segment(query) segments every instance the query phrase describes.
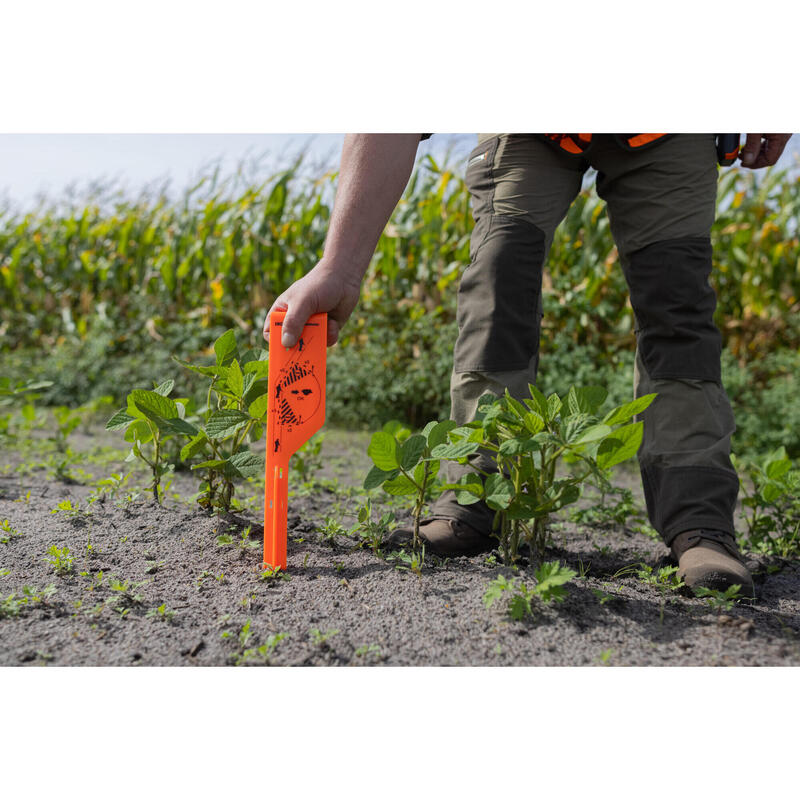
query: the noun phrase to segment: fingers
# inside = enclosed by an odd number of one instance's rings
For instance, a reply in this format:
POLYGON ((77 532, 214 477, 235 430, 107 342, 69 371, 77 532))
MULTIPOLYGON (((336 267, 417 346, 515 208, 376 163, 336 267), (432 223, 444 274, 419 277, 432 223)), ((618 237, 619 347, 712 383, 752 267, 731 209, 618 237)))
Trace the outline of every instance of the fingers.
POLYGON ((281 344, 285 347, 293 347, 297 342, 308 319, 316 309, 306 293, 295 296, 288 305, 282 327, 281 344))
POLYGON ((791 135, 792 134, 766 134, 767 144, 765 154, 767 165, 774 165, 780 157, 791 135))
POLYGON ((747 140, 741 154, 741 161, 744 166, 755 169, 774 165, 778 160, 792 134, 747 134, 747 140))
POLYGON ((328 317, 327 340, 327 347, 333 346, 337 342, 341 328, 341 324, 330 316, 328 317))
POLYGON ((747 134, 745 144, 740 154, 741 163, 745 166, 753 168, 758 157, 761 149, 762 134, 747 134))
POLYGON ((280 297, 275 300, 275 301, 269 310, 266 316, 263 327, 263 337, 266 342, 269 342, 270 334, 270 319, 273 311, 280 310, 285 310, 288 306, 287 302, 280 297))

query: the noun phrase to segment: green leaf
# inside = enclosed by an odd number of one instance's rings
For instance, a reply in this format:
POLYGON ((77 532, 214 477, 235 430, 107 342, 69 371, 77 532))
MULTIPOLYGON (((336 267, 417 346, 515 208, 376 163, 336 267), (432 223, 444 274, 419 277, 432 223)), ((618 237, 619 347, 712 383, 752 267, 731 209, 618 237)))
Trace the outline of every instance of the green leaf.
POLYGON ((383 489, 387 494, 399 496, 410 495, 415 495, 418 491, 417 486, 406 475, 399 474, 395 477, 386 481, 383 485, 383 489))
POLYGON ((387 433, 394 438, 403 431, 408 430, 404 424, 397 420, 388 420, 382 427, 382 432, 387 433))
POLYGON ((423 460, 415 467, 413 477, 416 482, 421 485, 425 477, 426 469, 428 474, 428 480, 429 486, 431 481, 438 474, 440 467, 440 461, 436 460, 423 460))
POLYGON ((124 437, 125 441, 130 443, 137 442, 140 444, 145 444, 151 441, 153 437, 152 431, 149 425, 144 420, 137 420, 127 428, 124 437))
POLYGON ((195 436, 199 433, 199 429, 194 425, 179 417, 161 421, 159 427, 169 432, 181 435, 195 436))
POLYGON ((427 445, 425 436, 419 434, 415 434, 408 438, 401 447, 400 454, 400 464, 405 471, 409 471, 415 467, 424 453, 427 445))
POLYGON ((773 503, 781 496, 786 493, 786 489, 778 484, 771 482, 769 482, 762 487, 760 493, 766 503, 773 503))
POLYGON ((489 583, 482 599, 484 606, 488 609, 507 591, 513 591, 515 588, 515 582, 513 578, 510 582, 504 575, 501 575, 489 583))
POLYGON ((153 391, 135 389, 128 394, 128 402, 133 405, 146 416, 157 424, 160 428, 164 428, 164 421, 170 419, 178 419, 178 408, 174 401, 153 391))
POLYGON ((611 427, 606 424, 597 424, 584 429, 574 441, 569 444, 580 445, 597 441, 609 435, 612 431, 611 427))
POLYGON ((493 473, 487 477, 485 484, 486 503, 492 510, 501 510, 506 509, 510 505, 515 493, 513 483, 502 475, 498 473, 493 473))
POLYGON ((458 427, 456 422, 452 420, 446 420, 434 424, 427 435, 428 445, 431 449, 439 445, 447 442, 447 434, 458 427))
POLYGON ((535 411, 531 411, 524 414, 523 421, 528 432, 534 435, 542 431, 546 425, 543 417, 535 411))
POLYGON ((181 460, 186 461, 203 451, 208 440, 204 432, 200 431, 181 449, 180 454, 181 460))
POLYGON ((470 505, 478 501, 482 498, 484 489, 481 477, 476 473, 470 473, 460 477, 454 484, 444 484, 441 489, 448 489, 454 491, 457 502, 461 505, 470 505))
POLYGON ((250 361, 244 364, 243 371, 245 375, 252 374, 256 380, 257 379, 268 378, 269 368, 269 364, 268 360, 257 360, 255 361, 250 361))
POLYGON ((126 409, 121 409, 114 414, 107 422, 105 428, 108 430, 117 430, 125 428, 137 418, 127 413, 126 409))
POLYGON ((515 438, 506 440, 502 442, 499 448, 499 453, 504 456, 511 457, 519 455, 523 453, 535 451, 539 449, 539 445, 533 438, 519 439, 515 438))
POLYGON ((548 421, 554 421, 562 407, 562 401, 556 393, 552 393, 547 400, 547 417, 548 421))
POLYGON ((237 476, 244 478, 256 478, 263 477, 265 468, 264 455, 247 451, 243 451, 234 454, 228 459, 228 463, 237 476))
POLYGON ((396 469, 400 466, 399 453, 400 448, 393 435, 384 431, 380 431, 373 434, 367 452, 377 467, 385 471, 390 471, 396 469))
POLYGON ((611 410, 603 420, 603 423, 610 425, 616 425, 627 421, 637 414, 645 410, 653 401, 657 395, 652 393, 640 397, 630 402, 611 410))
POLYGON ((154 392, 165 397, 170 394, 174 386, 174 380, 167 380, 162 383, 154 388, 154 392))
POLYGON ((263 394, 251 403, 248 409, 249 416, 262 421, 268 410, 269 400, 268 394, 263 394))
POLYGON ((599 408, 605 401, 608 394, 607 390, 601 386, 596 386, 578 387, 574 386, 570 388, 567 398, 567 405, 572 414, 595 414, 599 408))
POLYGON ((525 596, 521 594, 517 594, 512 597, 509 603, 508 612, 513 619, 518 621, 523 619, 528 614, 532 614, 532 610, 529 599, 525 596))
POLYGON ((635 455, 641 443, 643 434, 643 422, 639 421, 614 430, 612 435, 603 440, 598 449, 596 460, 601 469, 606 469, 619 463, 635 455))
POLYGON ((427 440, 430 433, 437 424, 440 424, 436 420, 432 420, 427 423, 424 427, 421 433, 427 440))
POLYGON ((777 480, 787 473, 791 468, 791 461, 787 458, 782 460, 775 460, 767 463, 765 472, 768 478, 772 480, 777 480))
POLYGON ((367 475, 364 481, 363 487, 367 492, 378 487, 386 481, 394 478, 400 473, 397 469, 389 471, 382 470, 376 466, 373 466, 367 475))
POLYGON ((217 366, 227 366, 233 360, 237 353, 237 347, 235 333, 233 329, 229 329, 216 340, 214 344, 214 348, 217 366))
POLYGON ((214 412, 208 421, 205 427, 205 431, 209 438, 218 439, 223 439, 233 435, 238 430, 246 425, 251 419, 250 415, 238 410, 232 409, 225 409, 214 412))
POLYGON ((227 462, 227 459, 211 459, 195 465, 192 465, 191 470, 200 469, 213 469, 218 470, 223 467, 224 467, 227 462))
POLYGON ((549 513, 549 504, 540 504, 535 496, 528 494, 521 494, 514 499, 505 512, 508 519, 532 519, 538 517, 544 516, 549 513))
POLYGON ((528 387, 531 396, 530 400, 526 400, 525 403, 532 411, 536 411, 546 422, 549 418, 548 415, 548 402, 543 393, 533 384, 529 384, 528 387))
POLYGON ((436 447, 430 452, 433 458, 440 459, 446 459, 453 460, 463 458, 476 452, 479 448, 478 442, 461 441, 453 444, 443 444, 436 447))
POLYGON ((498 402, 498 396, 492 393, 485 393, 478 399, 477 412, 475 418, 478 422, 482 420, 486 412, 498 402))
POLYGON ((524 406, 517 400, 511 396, 510 392, 506 388, 504 399, 504 403, 508 411, 516 415, 521 421, 527 412, 524 406))
POLYGON ((561 587, 572 579, 578 574, 572 570, 562 566, 557 562, 544 562, 535 572, 537 583, 533 591, 546 603, 554 601, 561 602, 566 595, 566 591, 561 587))
POLYGON ((234 358, 230 364, 226 380, 227 387, 237 399, 241 398, 243 394, 244 382, 244 377, 238 361, 234 358))
POLYGON ((209 377, 217 376, 221 370, 219 366, 204 366, 194 365, 175 356, 172 357, 174 361, 190 371, 209 377))

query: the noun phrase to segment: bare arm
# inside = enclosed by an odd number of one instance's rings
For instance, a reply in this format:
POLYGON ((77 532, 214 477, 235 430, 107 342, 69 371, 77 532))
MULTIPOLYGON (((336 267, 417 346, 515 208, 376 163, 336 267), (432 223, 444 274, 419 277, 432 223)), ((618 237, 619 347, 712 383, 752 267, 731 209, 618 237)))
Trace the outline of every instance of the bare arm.
MULTIPOLYGON (((411 174, 420 138, 419 134, 350 134, 344 138, 338 186, 322 259, 309 273, 293 284, 276 299, 269 311, 287 309, 282 330, 281 343, 289 348, 295 344, 309 316, 314 313, 328 312, 327 342, 329 346, 337 341, 341 328, 349 317, 358 301, 361 283, 382 232, 399 200, 411 174)), ((269 312, 264 329, 264 338, 268 340, 269 312)))

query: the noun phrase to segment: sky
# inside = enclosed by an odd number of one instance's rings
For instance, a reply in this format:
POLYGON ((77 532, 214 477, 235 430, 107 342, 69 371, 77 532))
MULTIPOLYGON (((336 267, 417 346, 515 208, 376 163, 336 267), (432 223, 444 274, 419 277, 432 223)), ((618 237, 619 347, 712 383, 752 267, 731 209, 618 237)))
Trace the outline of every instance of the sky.
MULTIPOLYGON (((241 162, 249 163, 256 174, 266 177, 278 171, 303 149, 308 151, 308 166, 313 169, 335 168, 338 164, 344 134, 0 134, 0 201, 20 211, 34 206, 41 194, 52 200, 62 198, 70 185, 79 191, 95 180, 113 180, 133 193, 148 185, 160 185, 169 180, 171 190, 178 192, 187 187, 208 165, 219 163, 224 174, 233 173, 241 162)), ((436 158, 452 146, 454 157, 466 156, 477 141, 475 134, 439 134, 420 146, 420 153, 431 152, 436 158)))
MULTIPOLYGON (((219 163, 223 175, 233 173, 240 164, 249 165, 248 175, 266 178, 278 171, 300 152, 307 149, 307 168, 319 173, 337 167, 344 134, 0 134, 0 204, 18 211, 29 210, 42 197, 54 200, 64 198, 70 187, 79 194, 95 181, 115 181, 117 185, 134 194, 148 185, 162 186, 167 181, 171 191, 178 194, 211 165, 219 163)), ((420 144, 420 155, 429 152, 439 159, 450 149, 453 159, 464 158, 476 144, 476 134, 442 134, 420 144)), ((796 164, 800 148, 800 136, 794 136, 781 160, 782 167, 796 164)))

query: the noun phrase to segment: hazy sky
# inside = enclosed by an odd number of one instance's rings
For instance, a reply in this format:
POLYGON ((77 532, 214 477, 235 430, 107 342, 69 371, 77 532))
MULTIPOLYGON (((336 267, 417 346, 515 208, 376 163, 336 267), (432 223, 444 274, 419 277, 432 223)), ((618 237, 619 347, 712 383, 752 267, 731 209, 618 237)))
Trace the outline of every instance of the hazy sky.
MULTIPOLYGON (((280 169, 304 148, 308 150, 307 164, 322 171, 323 165, 333 168, 338 164, 343 134, 0 134, 0 204, 9 203, 17 209, 24 209, 34 204, 39 193, 55 199, 61 197, 70 184, 80 191, 93 181, 113 179, 133 192, 145 185, 169 180, 172 189, 177 192, 187 187, 207 165, 220 162, 224 175, 233 172, 240 163, 258 160, 258 168, 250 167, 254 177, 268 177, 280 169)), ((454 159, 465 157, 476 143, 476 134, 438 134, 420 145, 420 155, 430 151, 438 159, 451 147, 454 159)), ((783 167, 795 164, 800 147, 800 136, 794 136, 780 162, 783 167)))
MULTIPOLYGON (((132 190, 169 178, 175 191, 184 188, 208 164, 220 161, 223 173, 231 173, 242 160, 261 158, 259 172, 267 176, 281 168, 296 154, 307 147, 309 164, 335 167, 338 163, 343 138, 340 134, 0 134, 0 199, 22 208, 32 204, 40 192, 57 199, 71 183, 78 189, 97 179, 115 179, 132 190)), ((449 145, 454 147, 454 155, 466 155, 477 141, 475 134, 455 135, 442 134, 421 145, 420 152, 443 153, 449 145)))

